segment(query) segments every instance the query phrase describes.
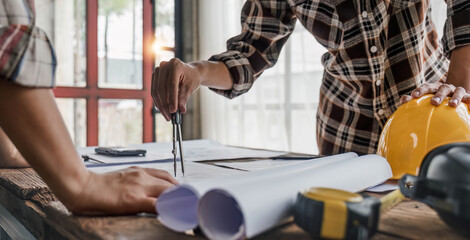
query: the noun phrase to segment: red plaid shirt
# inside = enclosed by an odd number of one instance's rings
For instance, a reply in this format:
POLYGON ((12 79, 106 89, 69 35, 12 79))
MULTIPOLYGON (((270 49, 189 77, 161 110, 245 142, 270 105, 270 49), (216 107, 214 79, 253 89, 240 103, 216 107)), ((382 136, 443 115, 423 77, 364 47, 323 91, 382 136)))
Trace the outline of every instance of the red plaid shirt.
POLYGON ((447 0, 447 18, 444 31, 444 36, 440 45, 431 18, 431 8, 428 0, 303 0, 247 0, 242 11, 242 33, 228 40, 226 52, 213 56, 210 60, 223 61, 228 68, 234 80, 233 90, 213 90, 227 97, 232 98, 245 93, 264 70, 273 66, 276 62, 282 47, 292 32, 297 20, 328 50, 321 59, 325 70, 321 88, 320 101, 317 117, 317 132, 320 154, 334 154, 342 152, 353 151, 363 154, 376 152, 379 136, 386 121, 399 106, 400 97, 410 92, 425 82, 445 81, 451 51, 456 47, 470 44, 470 0, 447 0))
POLYGON ((54 77, 56 65, 56 57, 51 43, 44 31, 35 26, 35 21, 34 0, 0 0, 0 81, 7 81, 29 87, 44 87, 49 88, 54 86, 55 81, 54 77))

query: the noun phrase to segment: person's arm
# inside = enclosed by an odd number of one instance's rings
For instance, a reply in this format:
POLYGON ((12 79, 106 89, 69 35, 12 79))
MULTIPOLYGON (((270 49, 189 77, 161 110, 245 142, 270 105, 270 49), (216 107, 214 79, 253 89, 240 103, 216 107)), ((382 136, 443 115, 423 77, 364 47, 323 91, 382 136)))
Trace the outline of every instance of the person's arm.
POLYGON ((212 56, 208 61, 203 61, 186 64, 177 59, 173 59, 168 62, 161 62, 160 66, 155 69, 152 84, 152 95, 156 105, 166 120, 170 120, 170 115, 178 109, 185 113, 185 106, 190 96, 200 85, 207 86, 217 93, 229 98, 234 98, 248 91, 253 84, 256 78, 260 76, 262 72, 276 63, 282 47, 294 29, 296 19, 288 2, 284 0, 248 0, 243 7, 241 15, 242 33, 228 40, 226 52, 212 56))
MULTIPOLYGON (((451 57, 446 83, 452 85, 456 87, 453 92, 451 101, 450 101, 449 105, 456 107, 461 102, 463 102, 470 106, 470 45, 466 45, 453 50, 451 57)), ((451 94, 450 89, 445 89, 439 96, 437 92, 435 95, 435 103, 440 104, 445 97, 451 94), (437 102, 436 99, 440 99, 437 102)))
POLYGON ((156 105, 166 120, 170 120, 170 113, 174 113, 178 108, 182 113, 186 113, 186 104, 191 95, 201 86, 205 86, 216 89, 227 90, 232 88, 233 84, 233 80, 226 66, 222 62, 212 61, 201 61, 185 63, 176 58, 172 58, 169 62, 161 62, 159 67, 156 67, 152 77, 152 95, 156 105), (169 99, 164 101, 161 99, 169 99))
POLYGON ((466 103, 470 107, 470 45, 457 48, 453 51, 450 62, 446 83, 437 82, 433 83, 427 83, 420 86, 411 93, 411 95, 406 95, 401 98, 401 103, 405 103, 414 98, 419 98, 425 95, 425 94, 434 93, 434 97, 431 99, 431 103, 438 106, 449 95, 451 98, 449 105, 456 108, 460 102, 466 103))
POLYGON ((0 128, 0 168, 18 168, 29 167, 29 165, 5 133, 1 127, 0 128))
POLYGON ((89 172, 85 167, 74 146, 59 112, 50 89, 25 88, 2 80, 0 84, 0 125, 8 136, 28 162, 34 168, 64 205, 72 211, 79 214, 98 213, 114 214, 146 212, 155 212, 155 206, 156 198, 162 191, 176 183, 168 172, 151 169, 145 169, 135 168, 102 175, 89 172))
POLYGON ((409 95, 402 96, 401 103, 407 102, 414 98, 419 98, 426 94, 432 93, 435 95, 431 101, 435 105, 441 104, 444 98, 448 96, 452 97, 449 105, 455 107, 461 102, 467 103, 470 109, 470 37, 470 17, 470 5, 467 0, 446 0, 448 17, 445 24, 443 40, 442 39, 444 53, 450 60, 447 78, 445 82, 427 83, 420 86, 409 95))

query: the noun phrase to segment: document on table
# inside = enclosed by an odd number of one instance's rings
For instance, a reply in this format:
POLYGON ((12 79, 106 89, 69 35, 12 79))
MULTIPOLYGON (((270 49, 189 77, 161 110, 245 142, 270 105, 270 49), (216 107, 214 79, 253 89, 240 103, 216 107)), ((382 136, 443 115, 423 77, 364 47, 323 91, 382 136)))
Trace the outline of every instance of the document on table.
MULTIPOLYGON (((179 183, 188 183, 193 182, 204 179, 221 177, 224 176, 228 176, 240 173, 241 171, 219 167, 206 164, 202 163, 191 162, 187 162, 185 166, 185 174, 183 178, 181 171, 177 171, 177 175, 176 178, 179 183)), ((86 166, 91 171, 97 173, 105 173, 119 170, 133 166, 138 166, 144 168, 152 168, 157 169, 164 170, 168 172, 173 176, 173 162, 160 162, 156 163, 148 163, 135 165, 135 164, 120 165, 106 166, 102 165, 92 166, 86 166)), ((178 163, 178 169, 180 166, 178 163)))
MULTIPOLYGON (((183 141, 183 150, 185 162, 191 161, 195 162, 215 160, 243 159, 248 158, 269 158, 285 154, 285 152, 258 150, 227 146, 211 140, 190 140, 188 141, 183 141)), ((168 161, 173 160, 173 156, 171 153, 172 147, 172 143, 144 143, 146 144, 132 145, 130 147, 148 150, 145 157, 140 156, 130 157, 113 157, 97 154, 94 151, 94 147, 81 148, 77 149, 80 155, 87 155, 103 163, 112 164, 130 164, 134 162, 149 162, 168 161)))
MULTIPOLYGON (((185 160, 190 161, 195 161, 226 160, 233 159, 256 158, 269 158, 279 156, 285 154, 285 152, 261 150, 250 149, 227 146, 211 140, 189 140, 187 141, 183 141, 183 151, 185 160)), ((131 146, 145 149, 149 153, 160 152, 164 151, 170 152, 172 148, 172 143, 146 143, 148 144, 135 145, 131 146)))
POLYGON ((235 169, 246 171, 253 171, 265 169, 275 167, 288 165, 295 164, 307 161, 314 161, 317 159, 307 160, 286 160, 278 159, 274 160, 272 159, 268 159, 268 160, 246 161, 224 162, 218 162, 214 163, 214 165, 235 169))

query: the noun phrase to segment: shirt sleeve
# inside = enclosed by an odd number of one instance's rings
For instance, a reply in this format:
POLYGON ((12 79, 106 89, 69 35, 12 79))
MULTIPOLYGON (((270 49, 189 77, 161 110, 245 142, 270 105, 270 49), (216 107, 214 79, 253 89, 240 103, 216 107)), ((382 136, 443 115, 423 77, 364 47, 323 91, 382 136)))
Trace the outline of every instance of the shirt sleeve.
POLYGON ((42 87, 49 88, 54 86, 56 62, 56 56, 51 43, 45 32, 39 28, 35 26, 35 14, 33 1, 0 1, 0 80, 12 82, 23 86, 32 87, 42 87))
POLYGON ((446 0, 447 6, 447 19, 445 23, 444 32, 442 43, 445 55, 450 58, 451 53, 455 48, 466 45, 470 44, 470 0, 446 0))
POLYGON ((273 66, 276 62, 283 46, 294 29, 296 19, 287 1, 279 0, 248 0, 243 7, 241 15, 242 33, 232 38, 227 41, 227 51, 223 53, 212 56, 209 60, 214 61, 221 61, 226 65, 233 79, 234 83, 232 89, 226 90, 210 89, 217 93, 229 98, 234 98, 248 91, 256 80, 264 70, 273 66))

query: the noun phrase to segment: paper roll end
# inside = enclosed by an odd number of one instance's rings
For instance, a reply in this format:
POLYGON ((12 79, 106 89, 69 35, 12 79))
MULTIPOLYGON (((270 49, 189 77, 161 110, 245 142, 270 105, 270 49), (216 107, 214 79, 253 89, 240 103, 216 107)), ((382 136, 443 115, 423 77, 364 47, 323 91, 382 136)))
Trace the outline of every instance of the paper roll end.
POLYGON ((228 192, 220 189, 215 189, 206 193, 200 200, 198 207, 198 212, 200 227, 209 239, 243 239, 246 235, 246 228, 243 213, 236 199, 228 192))
POLYGON ((183 232, 194 229, 198 226, 197 211, 198 200, 199 196, 195 190, 189 186, 183 185, 178 185, 163 192, 158 199, 156 205, 156 210, 158 214, 158 220, 164 225, 174 231, 179 232, 183 232))

